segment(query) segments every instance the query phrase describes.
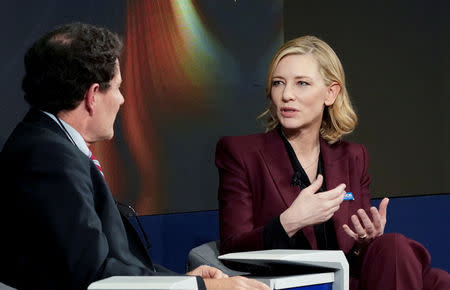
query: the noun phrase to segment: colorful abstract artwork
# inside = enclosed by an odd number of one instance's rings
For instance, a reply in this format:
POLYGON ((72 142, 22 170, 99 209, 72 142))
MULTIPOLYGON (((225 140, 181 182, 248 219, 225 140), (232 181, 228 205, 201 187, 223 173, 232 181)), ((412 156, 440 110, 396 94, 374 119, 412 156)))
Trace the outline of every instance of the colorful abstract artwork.
POLYGON ((118 199, 134 205, 140 214, 147 214, 217 209, 217 175, 214 165, 215 144, 221 136, 253 131, 258 128, 256 116, 265 106, 264 90, 265 74, 271 54, 282 43, 282 1, 221 1, 153 0, 153 1, 128 1, 124 41, 125 47, 121 65, 125 101, 117 121, 114 141, 97 145, 96 152, 102 163, 108 183, 118 199))

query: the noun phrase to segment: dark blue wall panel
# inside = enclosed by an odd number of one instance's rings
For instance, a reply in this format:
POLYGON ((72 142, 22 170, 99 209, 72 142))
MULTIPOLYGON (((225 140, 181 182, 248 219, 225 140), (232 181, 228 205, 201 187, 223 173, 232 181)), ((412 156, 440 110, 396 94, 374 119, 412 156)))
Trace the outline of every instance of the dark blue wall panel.
MULTIPOLYGON (((150 240, 152 247, 150 251, 153 261, 179 273, 184 273, 187 256, 191 249, 202 244, 210 241, 219 239, 218 224, 218 211, 206 211, 187 213, 141 216, 140 219, 146 233, 150 240)), ((130 219, 134 224, 134 218, 130 219)))

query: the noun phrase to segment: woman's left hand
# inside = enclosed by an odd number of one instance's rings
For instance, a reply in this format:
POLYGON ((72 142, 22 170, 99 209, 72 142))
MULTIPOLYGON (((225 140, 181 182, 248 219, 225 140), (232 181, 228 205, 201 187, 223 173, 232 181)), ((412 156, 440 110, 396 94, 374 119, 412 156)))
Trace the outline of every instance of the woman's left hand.
POLYGON ((388 198, 384 198, 381 202, 379 206, 379 210, 375 207, 371 207, 370 210, 372 217, 372 221, 369 217, 365 210, 361 209, 357 211, 358 216, 355 214, 351 216, 351 218, 355 231, 353 231, 346 223, 343 226, 344 231, 358 243, 367 243, 379 236, 383 235, 386 222, 387 207, 389 200, 388 198), (360 220, 361 218, 362 224, 361 224, 360 220))

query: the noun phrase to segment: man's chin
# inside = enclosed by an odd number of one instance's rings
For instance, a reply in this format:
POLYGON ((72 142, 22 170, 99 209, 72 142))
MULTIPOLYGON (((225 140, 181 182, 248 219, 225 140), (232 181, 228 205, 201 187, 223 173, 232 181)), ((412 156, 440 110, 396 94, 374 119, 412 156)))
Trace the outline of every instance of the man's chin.
POLYGON ((109 133, 111 134, 105 135, 103 136, 98 138, 96 141, 97 142, 107 141, 111 140, 114 136, 114 132, 109 133))
POLYGON ((111 134, 107 136, 104 140, 109 140, 113 139, 114 135, 114 132, 111 133, 111 134))

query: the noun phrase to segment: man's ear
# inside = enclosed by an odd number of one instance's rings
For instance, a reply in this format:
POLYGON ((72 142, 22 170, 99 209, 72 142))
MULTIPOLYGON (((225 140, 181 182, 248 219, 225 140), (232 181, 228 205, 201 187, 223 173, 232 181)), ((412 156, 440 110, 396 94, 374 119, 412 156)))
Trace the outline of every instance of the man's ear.
POLYGON ((332 83, 332 84, 328 86, 326 95, 325 100, 325 105, 328 106, 332 105, 335 101, 337 96, 341 90, 341 87, 339 83, 335 82, 332 83))
POLYGON ((85 107, 91 117, 94 114, 96 101, 96 96, 99 90, 99 84, 97 83, 92 83, 86 92, 84 98, 83 102, 84 100, 85 107))

